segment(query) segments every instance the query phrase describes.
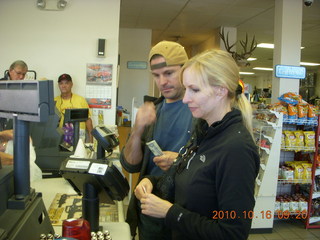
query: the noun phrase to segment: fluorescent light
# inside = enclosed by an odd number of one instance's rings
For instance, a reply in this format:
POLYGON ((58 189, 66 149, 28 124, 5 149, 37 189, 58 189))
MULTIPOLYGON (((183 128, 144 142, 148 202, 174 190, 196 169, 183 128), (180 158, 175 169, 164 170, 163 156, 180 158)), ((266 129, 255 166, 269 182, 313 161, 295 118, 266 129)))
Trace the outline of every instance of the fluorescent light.
POLYGON ((239 72, 239 74, 244 75, 252 75, 256 73, 251 72, 239 72))
POLYGON ((270 43, 261 43, 256 45, 258 46, 256 47, 263 48, 268 48, 273 49, 274 48, 274 44, 270 43))
POLYGON ((256 58, 251 57, 246 60, 248 61, 254 61, 258 59, 256 58))
POLYGON ((300 62, 300 65, 309 66, 319 66, 320 64, 320 63, 316 63, 304 62, 300 62))
MULTIPOLYGON (((266 48, 273 49, 274 48, 274 44, 270 43, 261 43, 256 45, 258 46, 256 47, 262 48, 266 48)), ((306 47, 301 47, 301 49, 304 49, 306 47)))
POLYGON ((273 68, 257 67, 255 67, 252 69, 259 70, 272 71, 273 71, 273 68))

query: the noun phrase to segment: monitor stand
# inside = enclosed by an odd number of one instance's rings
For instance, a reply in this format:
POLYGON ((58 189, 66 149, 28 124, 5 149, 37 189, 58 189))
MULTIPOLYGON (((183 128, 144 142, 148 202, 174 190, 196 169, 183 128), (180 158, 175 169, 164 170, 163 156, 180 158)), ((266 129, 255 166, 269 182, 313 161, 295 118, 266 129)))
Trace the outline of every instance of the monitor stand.
POLYGON ((89 183, 85 183, 84 185, 82 201, 82 214, 83 218, 87 220, 90 224, 91 231, 94 232, 101 231, 103 227, 99 227, 99 199, 98 194, 96 190, 93 185, 89 183))

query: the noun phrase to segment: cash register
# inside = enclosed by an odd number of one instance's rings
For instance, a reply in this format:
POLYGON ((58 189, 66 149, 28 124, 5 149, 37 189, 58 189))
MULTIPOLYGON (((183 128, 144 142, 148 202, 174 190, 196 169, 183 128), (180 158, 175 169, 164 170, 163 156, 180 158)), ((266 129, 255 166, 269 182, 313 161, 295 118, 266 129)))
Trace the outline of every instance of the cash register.
POLYGON ((4 118, 13 119, 14 133, 14 162, 13 166, 3 166, 0 170, 0 240, 10 239, 10 240, 33 239, 38 239, 41 233, 54 233, 53 229, 43 202, 41 193, 37 193, 30 186, 29 138, 29 128, 30 122, 43 122, 47 121, 49 116, 54 114, 53 87, 53 80, 39 81, 24 81, 0 81, 0 117, 4 118))
POLYGON ((97 141, 97 159, 75 158, 71 156, 64 160, 61 165, 60 172, 63 178, 67 180, 78 194, 82 196, 82 217, 90 222, 91 231, 96 232, 102 228, 99 225, 99 203, 115 204, 115 201, 121 201, 127 196, 130 188, 128 182, 122 173, 113 162, 105 157, 105 152, 112 153, 112 149, 119 145, 118 137, 104 126, 98 126, 93 129, 92 134, 97 141))

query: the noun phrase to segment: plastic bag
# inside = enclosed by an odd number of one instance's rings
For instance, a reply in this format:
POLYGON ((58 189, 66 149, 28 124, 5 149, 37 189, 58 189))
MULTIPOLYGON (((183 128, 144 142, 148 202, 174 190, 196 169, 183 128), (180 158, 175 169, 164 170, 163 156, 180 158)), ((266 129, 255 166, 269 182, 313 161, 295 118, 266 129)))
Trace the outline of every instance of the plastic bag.
MULTIPOLYGON (((36 158, 36 154, 33 146, 31 141, 30 140, 29 147, 29 152, 30 170, 30 182, 31 182, 42 179, 42 173, 41 169, 37 166, 35 162, 36 158)), ((13 141, 11 140, 7 142, 7 144, 5 152, 9 154, 13 155, 13 141)))

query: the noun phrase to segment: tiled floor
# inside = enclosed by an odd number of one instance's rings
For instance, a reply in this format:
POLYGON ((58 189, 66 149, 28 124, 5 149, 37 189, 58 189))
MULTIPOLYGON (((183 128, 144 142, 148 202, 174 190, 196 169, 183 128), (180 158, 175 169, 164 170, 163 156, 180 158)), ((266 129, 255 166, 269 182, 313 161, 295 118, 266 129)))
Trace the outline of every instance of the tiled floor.
POLYGON ((294 240, 315 240, 320 239, 320 229, 305 229, 304 224, 303 222, 295 220, 276 220, 274 223, 273 231, 272 233, 264 234, 250 234, 248 240, 289 240, 287 239, 294 240))

